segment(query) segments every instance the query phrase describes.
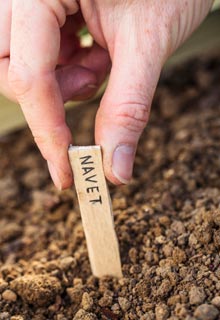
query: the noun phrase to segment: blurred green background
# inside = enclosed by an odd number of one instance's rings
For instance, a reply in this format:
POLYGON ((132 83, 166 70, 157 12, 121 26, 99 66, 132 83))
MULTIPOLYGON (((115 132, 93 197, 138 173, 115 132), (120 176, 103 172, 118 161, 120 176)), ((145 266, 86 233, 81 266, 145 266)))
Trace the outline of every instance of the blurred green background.
MULTIPOLYGON (((164 68, 169 68, 174 65, 183 62, 187 59, 196 55, 207 54, 208 52, 212 53, 216 52, 220 52, 220 0, 216 0, 214 4, 212 12, 208 16, 201 26, 197 30, 184 44, 181 48, 179 48, 167 62, 164 68)), ((26 124, 24 118, 20 109, 17 105, 9 101, 5 98, 0 95, 0 136, 2 136, 13 130, 20 128, 26 124)), ((73 102, 68 104, 68 108, 77 104, 77 102, 73 103, 73 102)), ((85 38, 85 41, 90 40, 85 38)))

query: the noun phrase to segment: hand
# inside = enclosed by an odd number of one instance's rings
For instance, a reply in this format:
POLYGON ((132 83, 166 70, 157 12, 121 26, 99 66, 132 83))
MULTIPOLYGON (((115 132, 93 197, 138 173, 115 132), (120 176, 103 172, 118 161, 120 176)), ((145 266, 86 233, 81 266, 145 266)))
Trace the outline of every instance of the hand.
POLYGON ((17 99, 20 104, 31 129, 36 142, 48 163, 51 174, 56 185, 60 188, 69 187, 73 181, 67 155, 67 148, 72 139, 65 123, 63 100, 78 96, 84 97, 94 93, 94 86, 98 86, 103 81, 110 64, 109 55, 112 63, 109 82, 96 118, 96 143, 102 146, 104 153, 104 167, 107 178, 114 183, 127 183, 132 175, 133 161, 138 140, 148 120, 151 103, 162 67, 168 56, 183 42, 205 17, 211 6, 213 0, 178 0, 174 1, 134 0, 65 0, 44 1, 40 0, 13 0, 0 3, 1 18, 0 23, 0 35, 4 35, 0 48, 0 86, 2 91, 9 96, 17 99), (76 33, 82 24, 81 13, 86 24, 96 43, 91 50, 81 50, 78 44, 76 33), (57 65, 63 66, 57 69, 57 65))
POLYGON ((81 29, 84 24, 82 17, 78 10, 78 4, 73 0, 58 1, 24 0, 6 0, 0 2, 0 91, 8 97, 19 102, 41 153, 48 162, 48 166, 56 186, 61 189, 69 186, 72 182, 72 176, 67 153, 68 147, 72 140, 71 134, 65 122, 65 115, 63 102, 71 98, 79 100, 87 98, 95 93, 98 87, 103 81, 110 68, 110 60, 107 51, 96 44, 89 49, 80 48, 77 32, 81 29), (70 15, 74 14, 74 18, 70 15))

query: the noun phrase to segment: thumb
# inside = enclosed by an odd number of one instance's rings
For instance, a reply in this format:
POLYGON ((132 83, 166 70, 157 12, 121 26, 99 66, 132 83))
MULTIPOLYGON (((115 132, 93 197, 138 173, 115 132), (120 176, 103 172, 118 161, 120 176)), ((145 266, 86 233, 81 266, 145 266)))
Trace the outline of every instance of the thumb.
POLYGON ((114 48, 114 54, 112 58, 112 68, 108 85, 96 117, 96 143, 101 145, 103 150, 103 157, 105 174, 108 179, 115 184, 128 183, 132 175, 134 158, 138 141, 143 130, 147 123, 149 116, 151 103, 161 70, 164 58, 161 53, 163 51, 157 38, 152 41, 148 40, 146 45, 146 39, 140 39, 142 31, 138 36, 129 34, 126 39, 119 37, 114 48))

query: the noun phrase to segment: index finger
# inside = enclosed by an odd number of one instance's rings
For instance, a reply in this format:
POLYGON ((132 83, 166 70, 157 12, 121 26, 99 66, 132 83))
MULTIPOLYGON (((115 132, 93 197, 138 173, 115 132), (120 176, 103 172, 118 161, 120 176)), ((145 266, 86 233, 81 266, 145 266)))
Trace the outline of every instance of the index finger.
MULTIPOLYGON (((44 158, 48 161, 50 172, 55 183, 58 188, 65 188, 71 185, 72 181, 72 177, 67 152, 68 146, 71 142, 71 134, 65 122, 65 113, 60 89, 55 76, 55 72, 60 46, 60 26, 65 20, 67 4, 68 0, 65 0, 65 6, 62 7, 62 1, 45 2, 38 0, 13 0, 12 9, 11 42, 10 52, 9 81, 12 88, 20 104, 35 140, 44 158)), ((68 1, 74 5, 68 8, 68 13, 73 13, 77 8, 74 1, 68 1)))

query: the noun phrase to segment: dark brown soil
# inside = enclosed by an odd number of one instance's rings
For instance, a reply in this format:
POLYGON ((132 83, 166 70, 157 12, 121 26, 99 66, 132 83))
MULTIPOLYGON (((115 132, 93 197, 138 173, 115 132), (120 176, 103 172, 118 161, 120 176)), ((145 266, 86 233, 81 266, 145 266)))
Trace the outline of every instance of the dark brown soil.
MULTIPOLYGON (((0 139, 0 320, 41 320, 45 319, 66 320, 124 319, 137 320, 176 320, 180 319, 193 320, 209 320, 220 319, 220 62, 220 58, 213 57, 196 59, 163 75, 154 100, 150 122, 142 137, 137 153, 134 177, 129 186, 110 187, 115 217, 116 230, 119 239, 124 277, 119 280, 112 278, 95 279, 91 274, 83 231, 75 193, 71 189, 60 193, 53 187, 45 164, 34 144, 31 135, 26 129, 0 139)), ((79 108, 68 113, 68 118, 74 131, 76 144, 90 144, 93 133, 93 122, 96 104, 83 108, 79 108)))

